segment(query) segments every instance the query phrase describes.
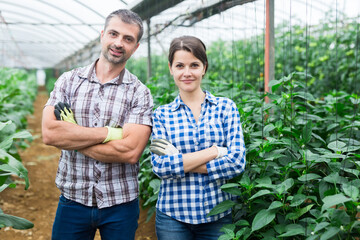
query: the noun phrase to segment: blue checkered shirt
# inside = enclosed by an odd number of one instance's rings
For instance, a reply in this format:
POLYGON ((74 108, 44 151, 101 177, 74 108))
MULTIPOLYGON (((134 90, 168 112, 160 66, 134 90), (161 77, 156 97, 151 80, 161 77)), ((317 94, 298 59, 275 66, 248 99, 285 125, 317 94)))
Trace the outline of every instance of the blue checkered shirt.
POLYGON ((222 191, 220 188, 228 180, 238 175, 244 171, 245 167, 245 147, 239 113, 235 104, 232 100, 222 97, 215 97, 206 91, 206 95, 205 100, 201 107, 201 112, 197 123, 190 109, 186 106, 179 95, 173 102, 169 104, 158 107, 153 114, 153 128, 152 139, 167 139, 181 152, 178 154, 160 156, 152 153, 152 163, 154 173, 162 179, 157 205, 157 209, 163 213, 179 221, 192 224, 200 224, 215 221, 229 214, 231 210, 209 217, 206 216, 216 205, 226 200, 235 198, 230 194, 222 191), (215 145, 228 148, 228 154, 224 157, 212 160, 207 163, 207 168, 208 174, 192 173, 184 173, 182 154, 199 151, 215 145))

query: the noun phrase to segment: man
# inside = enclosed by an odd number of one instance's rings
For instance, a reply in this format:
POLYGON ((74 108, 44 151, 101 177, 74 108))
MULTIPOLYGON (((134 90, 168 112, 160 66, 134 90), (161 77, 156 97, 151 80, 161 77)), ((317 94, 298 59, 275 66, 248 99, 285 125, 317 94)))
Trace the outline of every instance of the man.
POLYGON ((62 75, 57 81, 43 112, 42 127, 43 140, 45 144, 54 146, 62 149, 56 180, 56 185, 60 189, 61 194, 52 232, 52 239, 93 239, 98 228, 103 239, 134 239, 139 214, 138 187, 137 177, 139 166, 138 161, 148 141, 151 131, 151 118, 153 103, 150 91, 132 74, 125 67, 127 61, 136 50, 143 33, 142 19, 136 14, 128 10, 119 10, 112 13, 107 17, 104 28, 101 32, 101 43, 102 47, 99 59, 89 66, 75 69, 62 75))

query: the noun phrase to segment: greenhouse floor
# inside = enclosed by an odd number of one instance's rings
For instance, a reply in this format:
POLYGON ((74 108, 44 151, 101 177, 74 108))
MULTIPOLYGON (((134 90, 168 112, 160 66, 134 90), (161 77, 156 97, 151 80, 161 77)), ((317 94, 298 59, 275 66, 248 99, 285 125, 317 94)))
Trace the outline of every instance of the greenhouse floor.
MULTIPOLYGON (((10 228, 5 228, 0 230, 0 239, 25 240, 46 240, 51 239, 51 230, 58 202, 59 192, 55 185, 55 178, 60 151, 56 147, 47 146, 42 143, 41 134, 41 119, 43 107, 48 98, 47 92, 40 90, 34 105, 34 115, 28 116, 28 129, 34 137, 34 141, 30 143, 30 147, 21 152, 21 157, 25 166, 29 172, 30 186, 28 190, 24 191, 24 185, 20 183, 15 189, 7 189, 1 193, 0 206, 4 213, 13 215, 27 219, 34 223, 34 228, 27 230, 17 230, 10 228)), ((136 235, 136 240, 156 240, 154 217, 146 224, 147 211, 140 208, 141 209, 139 221, 139 226, 136 235)), ((97 232, 95 239, 100 240, 99 232, 97 232)))

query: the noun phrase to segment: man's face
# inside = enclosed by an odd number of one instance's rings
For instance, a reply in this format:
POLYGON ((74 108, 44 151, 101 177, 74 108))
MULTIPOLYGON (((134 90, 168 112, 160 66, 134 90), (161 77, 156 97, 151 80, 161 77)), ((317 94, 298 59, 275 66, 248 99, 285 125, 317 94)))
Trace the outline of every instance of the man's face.
POLYGON ((137 37, 139 32, 139 27, 135 24, 128 24, 123 22, 120 18, 115 16, 110 20, 108 25, 105 30, 101 31, 101 40, 102 48, 101 52, 105 59, 109 62, 116 65, 119 64, 124 65, 134 52, 135 52, 139 45, 137 41, 137 37))

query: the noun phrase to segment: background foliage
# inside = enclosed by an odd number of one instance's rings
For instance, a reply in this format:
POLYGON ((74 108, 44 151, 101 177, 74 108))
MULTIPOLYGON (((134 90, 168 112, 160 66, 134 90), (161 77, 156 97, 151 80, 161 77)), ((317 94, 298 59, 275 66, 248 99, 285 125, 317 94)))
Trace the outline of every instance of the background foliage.
MULTIPOLYGON (((7 188, 16 188, 16 182, 12 176, 16 176, 24 180, 25 190, 29 188, 28 170, 23 166, 18 150, 28 147, 26 140, 32 140, 32 135, 26 130, 27 124, 26 116, 33 112, 33 102, 37 94, 37 84, 35 74, 31 74, 21 70, 1 68, 0 71, 0 193, 7 188)), ((25 229, 32 228, 33 224, 27 220, 22 218, 6 214, 0 208, 0 228, 7 227, 12 227, 16 229, 25 229)))
MULTIPOLYGON (((356 239, 360 234, 360 208, 359 204, 360 172, 360 140, 359 93, 360 86, 359 41, 359 25, 356 21, 330 22, 334 17, 330 14, 320 25, 303 27, 286 23, 276 28, 275 45, 275 80, 271 81, 271 92, 267 95, 271 102, 265 103, 263 94, 264 44, 264 36, 254 36, 248 39, 227 42, 221 41, 215 42, 208 46, 209 69, 203 80, 203 88, 218 96, 230 97, 236 102, 241 116, 247 150, 247 166, 243 174, 222 187, 226 191, 239 197, 236 202, 226 201, 214 208, 210 214, 215 214, 233 208, 234 224, 224 226, 222 239, 356 239)), ((130 58, 127 68, 145 82, 150 89, 154 99, 155 107, 171 102, 177 96, 177 90, 169 73, 167 63, 167 53, 152 56, 152 77, 147 79, 147 60, 143 58, 130 58)), ((150 153, 147 147, 142 157, 139 179, 140 183, 140 192, 144 207, 150 207, 149 216, 154 213, 160 181, 152 172, 150 160, 150 153)))
MULTIPOLYGON (((237 103, 241 116, 247 150, 247 167, 243 175, 224 186, 223 190, 239 196, 238 202, 226 201, 214 209, 212 215, 233 207, 234 224, 224 227, 223 239, 353 239, 360 234, 359 226, 360 208, 359 203, 360 143, 359 94, 360 82, 359 45, 359 23, 352 21, 337 23, 326 21, 322 25, 307 27, 294 26, 289 28, 287 23, 276 28, 276 60, 275 79, 271 83, 270 103, 265 104, 263 90, 263 37, 259 36, 239 41, 227 42, 219 41, 208 46, 209 69, 203 81, 203 87, 217 96, 230 97, 237 103)), ((171 102, 177 94, 177 90, 168 71, 166 54, 159 56, 152 56, 153 68, 153 77, 146 82, 154 97, 155 107, 171 102)), ((151 171, 150 152, 146 150, 141 161, 140 187, 145 207, 151 207, 150 215, 154 212, 160 181, 151 171)), ((127 67, 141 79, 146 79, 146 59, 132 59, 127 67)))

